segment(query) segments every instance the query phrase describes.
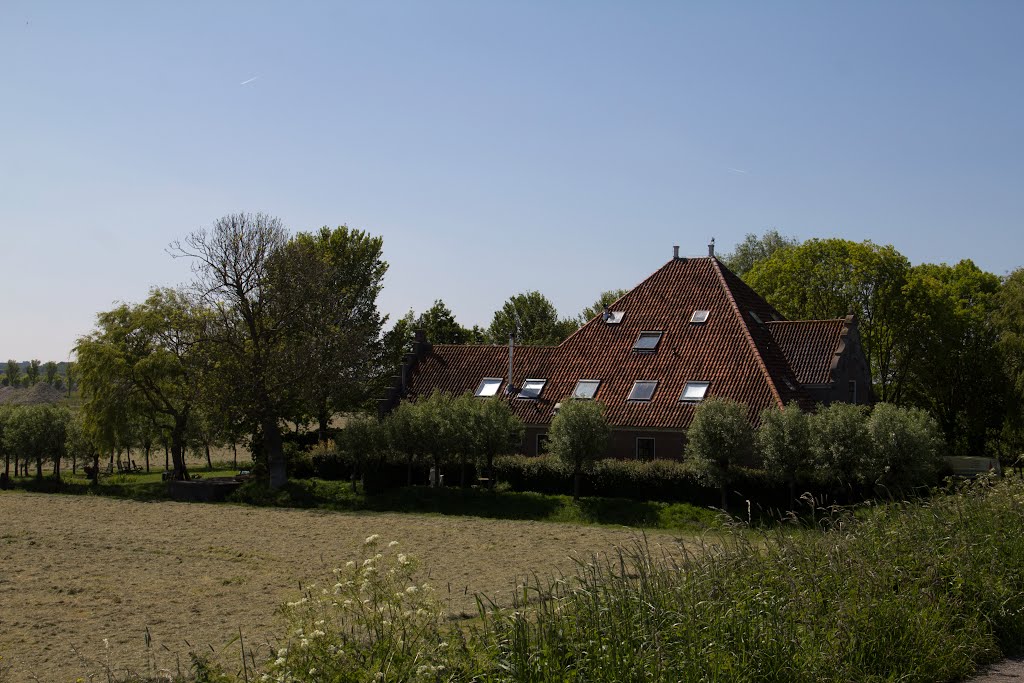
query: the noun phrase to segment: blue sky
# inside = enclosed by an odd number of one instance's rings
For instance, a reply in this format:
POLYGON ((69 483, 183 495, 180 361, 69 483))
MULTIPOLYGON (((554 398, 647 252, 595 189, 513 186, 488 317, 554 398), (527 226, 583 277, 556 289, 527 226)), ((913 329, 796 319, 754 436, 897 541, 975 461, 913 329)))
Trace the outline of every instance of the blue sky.
POLYGON ((394 317, 444 298, 464 325, 485 324, 509 295, 538 288, 566 315, 574 315, 606 289, 631 286, 661 265, 678 243, 683 254, 702 255, 712 235, 723 253, 744 236, 773 226, 798 238, 837 236, 894 245, 915 263, 969 259, 999 275, 1024 265, 1024 87, 1024 4, 1017 2, 455 2, 273 3, 7 2, 0 7, 0 274, 6 304, 0 320, 0 358, 66 360, 77 336, 91 331, 95 314, 119 301, 140 301, 151 286, 185 282, 189 266, 166 255, 166 244, 233 211, 263 211, 280 217, 292 231, 344 224, 382 235, 390 268, 379 304, 394 317))

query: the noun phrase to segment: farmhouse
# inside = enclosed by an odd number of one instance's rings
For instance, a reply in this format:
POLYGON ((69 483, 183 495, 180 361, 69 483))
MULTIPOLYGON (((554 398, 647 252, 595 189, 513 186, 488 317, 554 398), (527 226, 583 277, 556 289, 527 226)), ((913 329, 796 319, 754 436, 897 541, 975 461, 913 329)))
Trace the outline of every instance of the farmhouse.
POLYGON ((414 400, 437 390, 505 399, 526 425, 525 454, 543 452, 547 429, 562 401, 572 398, 603 401, 612 430, 608 456, 643 459, 679 457, 683 452, 685 433, 700 402, 710 397, 727 397, 746 404, 750 421, 755 424, 762 409, 795 401, 806 409, 833 402, 867 403, 871 400, 869 374, 853 316, 828 320, 788 321, 717 259, 711 244, 708 257, 681 258, 675 246, 672 259, 557 346, 511 346, 433 344, 420 333, 381 409, 387 413, 402 399, 414 400))

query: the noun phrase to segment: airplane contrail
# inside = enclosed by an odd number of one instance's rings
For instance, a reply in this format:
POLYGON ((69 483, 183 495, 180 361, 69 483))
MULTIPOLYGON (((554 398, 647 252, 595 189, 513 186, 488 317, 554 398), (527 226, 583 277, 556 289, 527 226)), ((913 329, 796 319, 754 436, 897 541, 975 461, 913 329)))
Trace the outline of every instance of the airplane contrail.
POLYGON ((239 83, 243 86, 252 82, 260 78, 260 76, 258 75, 239 83))

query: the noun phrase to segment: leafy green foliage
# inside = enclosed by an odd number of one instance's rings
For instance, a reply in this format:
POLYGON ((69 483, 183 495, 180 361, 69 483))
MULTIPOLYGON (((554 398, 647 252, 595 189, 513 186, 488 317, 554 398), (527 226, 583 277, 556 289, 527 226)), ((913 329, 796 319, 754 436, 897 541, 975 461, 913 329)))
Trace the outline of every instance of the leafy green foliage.
POLYGON ((488 330, 489 338, 496 343, 506 342, 514 330, 516 343, 528 345, 557 345, 577 329, 577 321, 573 319, 560 319, 555 307, 544 295, 537 291, 532 291, 512 296, 494 315, 488 330))
POLYGON ((857 481, 863 482, 863 462, 872 447, 866 424, 867 409, 863 406, 840 403, 834 403, 820 409, 809 417, 815 473, 821 481, 839 485, 850 485, 857 481))
POLYGON ((782 409, 768 408, 761 413, 761 421, 756 434, 756 445, 766 472, 789 484, 792 493, 797 481, 807 479, 812 469, 811 434, 809 419, 796 403, 790 403, 782 409))
POLYGON ((775 228, 767 229, 760 237, 753 233, 748 233, 742 242, 736 245, 733 251, 723 256, 722 261, 731 271, 742 277, 746 275, 756 264, 767 260, 776 252, 799 246, 799 242, 796 238, 782 236, 775 228))
POLYGON ((940 462, 941 439, 937 424, 926 412, 920 409, 898 407, 891 404, 876 404, 867 422, 867 430, 872 442, 868 460, 864 464, 863 479, 897 490, 935 484, 940 462))
POLYGON ((549 452, 572 469, 574 480, 574 498, 579 499, 581 474, 605 452, 611 429, 605 415, 605 405, 599 401, 568 399, 562 402, 561 408, 552 420, 548 433, 548 444, 549 452))
POLYGON ((747 417, 746 406, 729 399, 716 397, 702 402, 697 408, 687 433, 686 456, 707 483, 720 488, 723 509, 727 507, 726 487, 730 481, 734 465, 750 463, 754 452, 754 434, 747 417))

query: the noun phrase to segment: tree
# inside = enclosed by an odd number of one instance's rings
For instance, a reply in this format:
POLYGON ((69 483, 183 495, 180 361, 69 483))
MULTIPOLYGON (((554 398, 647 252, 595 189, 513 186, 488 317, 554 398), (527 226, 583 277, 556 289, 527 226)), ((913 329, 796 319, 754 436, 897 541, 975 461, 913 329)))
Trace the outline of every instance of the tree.
POLYGON ((39 382, 41 364, 43 363, 38 359, 31 359, 26 370, 26 382, 29 386, 34 385, 39 382))
POLYGON ((21 367, 19 363, 13 359, 9 359, 6 364, 6 378, 9 386, 14 387, 19 386, 20 382, 21 367))
POLYGON ((43 366, 46 383, 52 386, 54 385, 57 378, 58 365, 52 361, 48 361, 43 366))
POLYGON ((997 347, 999 332, 993 321, 1000 282, 998 276, 982 271, 968 259, 953 266, 926 264, 914 267, 904 291, 913 313, 914 336, 912 350, 916 359, 908 378, 904 401, 927 409, 937 421, 947 441, 957 455, 983 455, 991 435, 998 432, 1005 417, 1006 378, 1000 365, 997 347))
POLYGON ((60 464, 65 452, 65 443, 70 413, 66 407, 46 404, 21 406, 10 415, 4 433, 5 445, 16 457, 18 453, 35 461, 37 480, 43 480, 43 464, 48 458, 53 464, 54 479, 60 482, 60 464))
POLYGON ((462 344, 478 342, 473 331, 464 327, 457 322, 453 313, 442 300, 437 299, 432 306, 417 317, 413 328, 425 330, 428 341, 441 344, 462 344))
POLYGON ((474 416, 474 451, 482 458, 481 469, 487 473, 489 487, 493 489, 494 483, 493 461, 495 456, 514 451, 522 439, 523 427, 521 420, 514 415, 508 402, 496 397, 484 399, 474 398, 477 409, 474 416))
POLYGON ((795 501, 795 490, 797 482, 807 476, 812 468, 811 445, 811 436, 808 417, 794 401, 782 409, 768 408, 761 413, 761 422, 756 434, 757 447, 763 462, 764 470, 788 485, 791 501, 795 501))
POLYGON ((548 444, 549 452, 560 460, 573 468, 573 482, 574 500, 579 500, 582 472, 606 451, 610 431, 610 427, 605 415, 605 406, 601 401, 566 399, 552 421, 548 433, 548 444))
POLYGON ((413 482, 413 464, 416 458, 424 454, 425 450, 425 440, 429 438, 428 429, 423 418, 423 412, 414 402, 403 401, 389 414, 386 422, 387 438, 389 445, 393 450, 404 455, 406 459, 407 471, 407 485, 411 486, 413 482))
POLYGON ((870 457, 866 464, 864 475, 866 480, 893 490, 904 490, 912 487, 934 484, 940 463, 940 448, 942 442, 937 424, 924 410, 880 403, 875 405, 867 422, 867 430, 871 438, 870 457))
POLYGON ((516 342, 525 345, 557 345, 577 329, 576 321, 572 319, 561 320, 553 304, 538 291, 531 291, 524 294, 517 294, 507 300, 501 309, 495 312, 488 333, 493 342, 500 343, 507 340, 514 330, 516 342))
POLYGON ((175 478, 186 479, 188 475, 184 457, 189 420, 200 394, 207 360, 199 347, 209 323, 209 313, 198 307, 182 293, 171 289, 154 289, 144 304, 133 306, 125 305, 98 315, 97 330, 85 337, 80 338, 76 347, 77 369, 86 399, 83 405, 93 440, 107 448, 116 449, 128 443, 128 425, 132 412, 142 405, 154 421, 158 415, 166 417, 170 430, 170 442, 175 478))
POLYGON ((770 258, 777 252, 799 246, 800 242, 795 238, 782 236, 775 227, 765 231, 763 235, 759 237, 753 233, 747 233, 743 241, 736 245, 732 252, 723 256, 722 261, 731 271, 743 278, 755 265, 770 258))
POLYGON ((7 404, 0 404, 0 453, 4 458, 4 470, 3 475, 0 481, 3 485, 0 488, 4 488, 10 483, 10 457, 12 453, 6 444, 6 431, 9 425, 13 408, 7 404))
POLYGON ((68 423, 65 442, 65 450, 66 456, 71 458, 72 462, 73 472, 77 472, 77 467, 79 460, 85 462, 96 459, 98 450, 90 435, 83 413, 72 415, 68 423))
POLYGON ((595 303, 582 310, 577 319, 577 326, 582 326, 598 315, 603 313, 604 309, 626 294, 630 290, 622 289, 615 289, 602 292, 595 303))
POLYGON ((271 259, 270 278, 280 303, 298 319, 290 322, 289 345, 300 348, 309 370, 300 393, 307 412, 318 421, 321 440, 325 439, 329 423, 333 413, 353 410, 369 398, 379 352, 378 341, 384 320, 378 310, 376 303, 388 265, 382 258, 383 240, 362 231, 342 226, 332 230, 326 227, 315 233, 299 233, 286 244, 277 257, 271 259))
POLYGON ((842 317, 852 312, 857 316, 861 341, 871 372, 876 396, 882 400, 899 402, 914 360, 913 342, 918 333, 914 326, 904 289, 910 269, 909 261, 891 246, 878 246, 869 241, 859 243, 840 239, 811 239, 800 245, 777 250, 767 259, 756 263, 743 279, 786 317, 793 319, 821 319, 842 317))
POLYGON ((996 297, 993 322, 997 336, 996 344, 1006 381, 1006 406, 1005 419, 1002 435, 1006 447, 1011 448, 1012 458, 1016 459, 1024 448, 1024 268, 1019 268, 1006 277, 996 297))
POLYGON ((702 479, 712 486, 717 486, 721 492, 722 510, 728 510, 727 487, 732 478, 732 468, 735 463, 751 461, 754 450, 754 433, 748 421, 746 406, 730 399, 722 398, 712 398, 702 402, 697 408, 687 433, 686 456, 693 461, 702 479))
POLYGON ((351 482, 352 492, 356 492, 356 479, 361 473, 364 478, 364 490, 367 485, 366 478, 372 462, 381 454, 387 438, 382 425, 379 420, 364 414, 357 414, 349 419, 345 427, 336 434, 336 448, 341 455, 346 456, 352 464, 351 482))
POLYGON ((842 403, 834 403, 820 409, 810 416, 811 446, 817 476, 823 481, 848 486, 859 480, 863 481, 863 462, 870 449, 870 441, 866 426, 866 410, 864 406, 842 403))

